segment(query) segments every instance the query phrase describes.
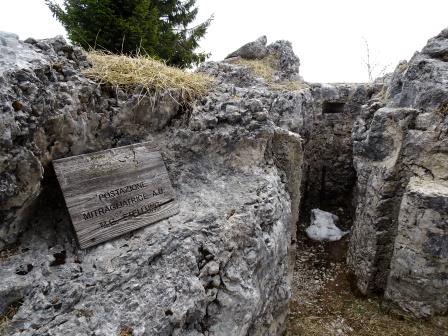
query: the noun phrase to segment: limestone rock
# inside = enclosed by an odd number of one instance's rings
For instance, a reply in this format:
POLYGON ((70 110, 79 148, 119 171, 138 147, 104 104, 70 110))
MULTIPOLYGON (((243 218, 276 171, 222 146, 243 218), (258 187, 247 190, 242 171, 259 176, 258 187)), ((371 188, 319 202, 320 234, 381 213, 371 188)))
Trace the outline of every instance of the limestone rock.
POLYGON ((442 246, 447 236, 443 223, 446 210, 444 186, 448 175, 447 167, 448 133, 448 84, 448 63, 443 57, 448 40, 447 29, 437 36, 429 41, 421 53, 416 53, 409 62, 401 62, 392 76, 387 89, 373 99, 364 107, 354 125, 353 134, 354 165, 357 173, 356 214, 349 247, 348 262, 356 276, 359 289, 365 293, 385 293, 391 304, 412 315, 423 316, 447 312, 448 303, 444 295, 448 290, 448 282, 444 278, 446 262, 442 246))
MULTIPOLYGON (((294 256, 296 222, 298 218, 303 150, 301 136, 275 124, 281 114, 291 113, 291 105, 270 106, 278 97, 286 101, 289 93, 274 92, 260 82, 260 87, 248 76, 253 86, 239 86, 231 82, 244 83, 238 67, 216 65, 223 82, 213 90, 188 113, 183 113, 175 98, 176 92, 142 98, 135 92, 126 92, 99 85, 83 76, 81 70, 88 65, 83 52, 58 39, 17 41, 20 47, 39 54, 42 61, 23 68, 18 65, 5 70, 0 76, 0 102, 3 112, 1 119, 0 176, 1 213, 0 236, 1 247, 12 251, 7 258, 0 260, 0 310, 19 299, 23 302, 9 325, 9 335, 45 334, 50 335, 113 335, 129 329, 135 334, 162 335, 280 335, 283 331, 290 295, 294 256), (50 163, 54 159, 142 141, 152 141, 159 144, 182 210, 178 215, 84 251, 78 249, 69 218, 50 163)), ((312 96, 298 94, 296 99, 307 100, 312 96)), ((212 63, 206 69, 216 69, 212 63)))
POLYGON ((430 39, 425 47, 423 48, 422 53, 426 54, 433 58, 440 59, 443 61, 448 61, 448 28, 446 28, 437 36, 430 39))
MULTIPOLYGON (((9 32, 0 32, 0 75, 7 70, 16 69, 29 69, 35 66, 42 66, 45 62, 46 57, 41 53, 42 49, 40 48, 31 48, 25 43, 20 42, 17 35, 9 32)), ((63 37, 58 37, 53 40, 63 41, 63 37)), ((46 45, 46 42, 39 42, 42 46, 46 45)), ((74 48, 75 51, 80 49, 74 48)), ((63 43, 65 46, 65 41, 63 43)))
POLYGON ((448 270, 448 184, 444 182, 435 182, 431 180, 424 180, 412 178, 403 196, 398 217, 398 229, 391 264, 391 269, 388 279, 385 295, 387 299, 392 301, 398 308, 419 317, 426 317, 438 314, 442 315, 447 313, 448 307, 448 296, 446 275, 448 270))
MULTIPOLYGON (((445 30, 409 61, 400 63, 393 75, 372 84, 308 84, 295 91, 273 87, 244 66, 228 62, 207 62, 198 70, 215 77, 217 85, 188 111, 177 103, 180 92, 171 91, 142 98, 138 90, 126 92, 97 83, 83 76, 82 70, 89 66, 84 52, 59 38, 21 42, 14 36, 4 35, 0 49, 7 62, 0 66, 0 248, 9 251, 0 264, 0 311, 16 300, 23 301, 8 330, 10 335, 78 335, 82 334, 111 335, 130 329, 135 334, 174 335, 280 335, 283 331, 291 289, 296 234, 305 235, 305 227, 295 225, 325 200, 327 206, 343 205, 349 212, 355 183, 356 216, 350 241, 348 261, 363 292, 384 293, 391 305, 421 317, 446 312, 445 250, 446 192, 448 153, 447 86, 448 64, 443 57, 447 38, 445 30), (51 165, 51 160, 152 139, 159 145, 181 206, 179 215, 84 251, 79 251, 51 165), (419 261, 420 272, 407 274, 411 257, 419 261)), ((274 74, 279 82, 299 79, 299 61, 288 41, 278 41, 268 46, 260 39, 258 55, 275 55, 280 60, 274 74)))
POLYGON ((278 74, 280 80, 301 80, 301 77, 299 75, 300 60, 294 52, 292 48, 292 44, 288 41, 281 40, 270 44, 267 48, 269 54, 274 55, 278 58, 278 67, 279 69, 278 74))
POLYGON ((289 80, 298 81, 302 81, 302 79, 299 75, 300 60, 294 52, 291 43, 288 41, 280 40, 266 46, 267 41, 266 36, 263 36, 258 39, 243 46, 241 48, 227 56, 226 59, 238 57, 249 60, 262 59, 271 56, 275 59, 275 81, 289 80))
POLYGON ((246 59, 259 59, 263 58, 267 55, 268 49, 266 48, 267 40, 266 36, 261 36, 256 40, 248 43, 244 45, 237 50, 228 55, 226 58, 239 57, 246 59))
POLYGON ((289 125, 298 131, 305 140, 304 153, 304 175, 302 187, 302 223, 309 223, 309 214, 311 210, 322 206, 320 201, 325 200, 330 207, 335 210, 342 206, 346 215, 340 214, 345 230, 349 229, 351 225, 349 216, 352 206, 352 195, 356 180, 356 172, 353 166, 353 145, 352 132, 353 124, 360 114, 362 110, 361 106, 366 103, 371 95, 380 90, 373 85, 367 84, 356 85, 352 84, 312 84, 311 89, 311 99, 305 102, 291 101, 297 110, 297 114, 282 114, 282 125, 289 125), (301 109, 297 106, 301 103, 301 109))

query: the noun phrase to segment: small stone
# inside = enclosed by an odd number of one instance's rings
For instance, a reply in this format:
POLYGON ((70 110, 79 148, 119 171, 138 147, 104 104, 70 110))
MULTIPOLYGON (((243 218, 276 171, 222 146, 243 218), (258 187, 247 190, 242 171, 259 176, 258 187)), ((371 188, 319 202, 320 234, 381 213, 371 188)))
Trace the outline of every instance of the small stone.
POLYGON ((207 274, 210 275, 215 275, 219 273, 219 264, 215 261, 210 261, 206 266, 208 270, 207 274))
POLYGON ((267 120, 268 114, 266 111, 262 111, 254 113, 253 118, 258 121, 261 122, 267 120))
POLYGON ((220 286, 221 282, 220 276, 219 275, 215 275, 215 277, 214 275, 211 281, 211 285, 214 287, 218 288, 220 286))
POLYGON ((12 104, 12 106, 16 112, 21 110, 23 108, 23 104, 22 103, 18 101, 14 101, 12 104))
POLYGON ((226 59, 234 57, 240 57, 246 59, 259 59, 264 58, 267 54, 267 50, 266 46, 267 40, 266 36, 260 36, 257 40, 248 43, 244 45, 237 50, 228 55, 226 59))

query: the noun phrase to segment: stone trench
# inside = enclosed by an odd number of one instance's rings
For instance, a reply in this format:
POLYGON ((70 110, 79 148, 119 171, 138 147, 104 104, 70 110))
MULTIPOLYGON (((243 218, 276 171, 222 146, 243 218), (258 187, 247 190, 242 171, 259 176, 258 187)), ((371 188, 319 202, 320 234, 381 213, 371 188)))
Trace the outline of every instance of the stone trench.
POLYGON ((446 251, 448 195, 446 184, 447 142, 446 83, 434 78, 447 78, 448 34, 445 30, 407 63, 401 63, 392 75, 370 84, 306 84, 299 76, 299 61, 289 42, 279 41, 267 46, 264 38, 253 42, 264 56, 271 54, 279 58, 275 76, 278 82, 301 81, 303 88, 295 91, 276 89, 245 66, 232 61, 253 51, 250 44, 232 54, 230 60, 204 63, 198 70, 215 78, 216 86, 191 108, 179 104, 181 93, 174 90, 155 96, 114 89, 85 77, 81 71, 90 66, 83 51, 60 39, 18 41, 14 35, 4 35, 0 52, 11 56, 0 63, 0 131, 0 249, 0 312, 15 310, 3 328, 12 335, 281 335, 285 329, 297 245, 302 243, 311 209, 320 208, 339 215, 342 229, 351 230, 348 259, 358 289, 366 295, 380 294, 399 312, 421 317, 447 313, 447 255, 446 251), (143 141, 153 141, 159 145, 179 202, 180 214, 86 250, 79 249, 50 161, 56 159, 143 141), (421 265, 420 273, 408 272, 413 258, 421 265), (417 76, 422 72, 439 76, 417 76))
POLYGON ((319 208, 333 212, 339 216, 344 229, 351 229, 354 212, 354 191, 356 184, 356 173, 353 162, 353 151, 352 130, 354 122, 361 112, 361 108, 371 97, 376 92, 381 89, 381 85, 376 86, 339 84, 341 85, 328 85, 313 94, 315 115, 311 131, 306 134, 304 141, 304 159, 302 193, 301 215, 300 222, 302 226, 308 226, 311 209, 319 208))

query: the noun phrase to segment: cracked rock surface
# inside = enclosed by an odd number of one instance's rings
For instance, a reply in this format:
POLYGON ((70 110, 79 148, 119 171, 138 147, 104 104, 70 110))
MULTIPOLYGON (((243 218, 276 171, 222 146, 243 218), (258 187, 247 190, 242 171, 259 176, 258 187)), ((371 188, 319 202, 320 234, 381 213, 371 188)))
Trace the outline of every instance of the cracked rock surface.
POLYGON ((448 286, 446 249, 448 236, 448 224, 446 216, 448 167, 448 28, 429 41, 427 45, 407 62, 400 63, 393 74, 387 88, 366 105, 355 123, 353 132, 354 150, 354 163, 357 174, 356 215, 349 248, 348 261, 357 278, 358 288, 365 293, 384 293, 393 306, 413 315, 421 317, 448 313, 448 286))
MULTIPOLYGON (((58 38, 49 40, 20 42, 8 46, 12 54, 19 47, 39 55, 40 63, 5 70, 0 78, 1 127, 0 172, 1 218, 0 239, 3 252, 0 261, 0 310, 4 311, 11 303, 20 302, 20 307, 9 323, 7 332, 12 335, 117 335, 126 331, 138 335, 278 335, 282 333, 290 296, 301 181, 302 141, 299 135, 276 125, 280 114, 292 113, 290 104, 271 107, 274 101, 288 100, 289 93, 274 92, 245 72, 254 85, 247 88, 225 81, 187 113, 176 102, 176 92, 144 97, 99 85, 83 76, 82 69, 89 66, 83 52, 58 38), (53 159, 149 140, 159 145, 178 198, 180 214, 86 250, 78 249, 67 212, 51 166, 53 159)), ((307 100, 307 93, 297 93, 297 99, 307 100)), ((244 69, 229 67, 229 71, 244 73, 244 69)))

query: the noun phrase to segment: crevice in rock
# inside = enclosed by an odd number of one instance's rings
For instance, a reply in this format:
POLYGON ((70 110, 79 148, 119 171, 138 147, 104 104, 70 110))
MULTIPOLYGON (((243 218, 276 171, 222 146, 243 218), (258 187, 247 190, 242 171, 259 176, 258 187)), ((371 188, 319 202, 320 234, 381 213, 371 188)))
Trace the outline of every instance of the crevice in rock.
POLYGON ((331 113, 342 113, 344 112, 345 102, 333 102, 325 101, 323 102, 322 113, 326 114, 331 113))
POLYGON ((14 301, 8 304, 8 305, 0 315, 0 335, 6 335, 10 322, 14 317, 22 305, 23 304, 23 300, 22 299, 18 299, 14 301))
POLYGON ((369 98, 372 90, 359 85, 335 85, 329 89, 316 88, 313 93, 315 101, 313 110, 307 112, 314 116, 310 130, 306 132, 304 148, 304 177, 301 188, 302 197, 299 218, 298 236, 303 236, 304 228, 308 226, 311 210, 317 208, 334 213, 340 218, 341 229, 349 230, 352 225, 354 212, 353 200, 356 183, 356 173, 353 163, 353 150, 352 131, 355 120, 360 113, 361 107, 369 98))

